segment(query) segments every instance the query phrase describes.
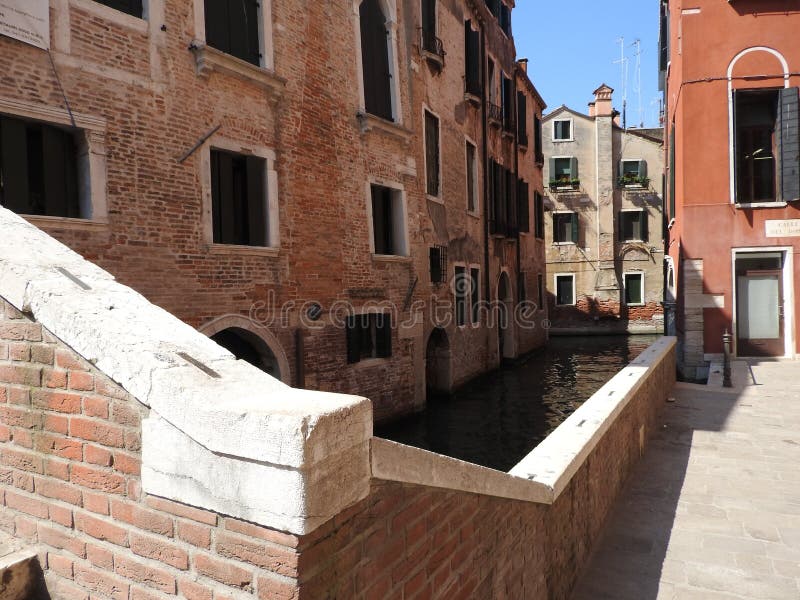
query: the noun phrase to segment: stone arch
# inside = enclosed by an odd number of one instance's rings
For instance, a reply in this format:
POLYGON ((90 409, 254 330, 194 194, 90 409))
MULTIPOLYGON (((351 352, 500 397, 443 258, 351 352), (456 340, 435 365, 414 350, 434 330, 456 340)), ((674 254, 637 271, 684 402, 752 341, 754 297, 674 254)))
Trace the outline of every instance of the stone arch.
POLYGON ((452 388, 451 355, 449 338, 445 330, 440 327, 435 327, 430 334, 426 346, 425 366, 426 378, 426 396, 449 393, 452 388))
POLYGON ((291 372, 289 362, 285 352, 277 337, 265 327, 259 326, 249 319, 240 315, 226 315, 217 318, 205 324, 199 328, 200 332, 211 338, 240 358, 255 365, 288 385, 291 385, 291 372), (255 352, 256 357, 248 353, 246 346, 250 347, 250 352, 255 352), (274 369, 270 370, 270 363, 274 364, 274 369))

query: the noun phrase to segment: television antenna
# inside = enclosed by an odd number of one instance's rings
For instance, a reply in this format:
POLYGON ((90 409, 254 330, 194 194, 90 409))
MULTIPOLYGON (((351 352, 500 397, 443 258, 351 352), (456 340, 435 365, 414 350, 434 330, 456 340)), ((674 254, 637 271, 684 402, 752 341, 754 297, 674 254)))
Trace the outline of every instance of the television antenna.
POLYGON ((620 59, 613 61, 613 64, 620 64, 623 98, 622 121, 623 130, 627 128, 627 90, 628 68, 629 61, 625 54, 625 46, 624 37, 620 36, 616 41, 620 46, 620 59))
POLYGON ((641 56, 642 52, 641 47, 641 42, 638 37, 631 45, 635 47, 634 55, 636 59, 636 91, 638 99, 638 107, 639 127, 644 127, 644 111, 642 101, 641 67, 641 56))

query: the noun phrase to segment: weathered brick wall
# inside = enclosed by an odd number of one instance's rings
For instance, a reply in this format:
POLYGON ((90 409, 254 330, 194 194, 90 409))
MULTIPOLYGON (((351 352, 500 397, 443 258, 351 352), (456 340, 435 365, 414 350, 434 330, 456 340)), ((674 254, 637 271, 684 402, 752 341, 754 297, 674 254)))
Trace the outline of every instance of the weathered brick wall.
POLYGON ((159 600, 179 596, 187 600, 296 597, 297 537, 142 493, 140 481, 141 420, 147 416, 147 409, 43 328, 0 299, 0 500, 0 529, 38 546, 50 594, 55 599, 159 600))
POLYGON ((675 359, 673 351, 657 365, 552 505, 530 503, 434 488, 374 480, 369 497, 300 541, 300 598, 474 598, 548 600, 568 598, 577 574, 586 561, 611 507, 641 453, 640 433, 646 438, 656 428, 661 407, 675 380, 675 359))
POLYGON ((629 306, 616 302, 596 299, 584 296, 578 298, 576 304, 571 306, 555 306, 555 298, 551 295, 550 317, 553 327, 595 326, 622 331, 632 327, 643 326, 661 327, 663 323, 660 319, 663 315, 663 307, 660 303, 649 302, 641 306, 629 306))

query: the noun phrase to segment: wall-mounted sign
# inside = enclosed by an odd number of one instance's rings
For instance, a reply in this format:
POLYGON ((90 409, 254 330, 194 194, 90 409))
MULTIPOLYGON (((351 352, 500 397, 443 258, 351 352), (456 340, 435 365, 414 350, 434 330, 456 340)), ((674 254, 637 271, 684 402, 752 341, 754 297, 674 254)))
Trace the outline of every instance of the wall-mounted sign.
POLYGON ((765 224, 766 234, 766 238, 795 237, 800 237, 800 219, 791 219, 787 220, 767 220, 765 224))
POLYGON ((45 50, 49 49, 50 44, 49 19, 49 0, 0 0, 0 35, 4 35, 45 50))

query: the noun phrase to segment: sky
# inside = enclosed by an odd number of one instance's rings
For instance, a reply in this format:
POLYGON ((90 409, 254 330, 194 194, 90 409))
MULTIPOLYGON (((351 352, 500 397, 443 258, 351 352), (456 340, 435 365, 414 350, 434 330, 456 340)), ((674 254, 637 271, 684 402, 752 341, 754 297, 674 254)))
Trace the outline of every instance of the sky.
POLYGON ((620 65, 621 51, 619 38, 624 38, 624 53, 628 60, 627 77, 627 123, 629 127, 638 126, 643 121, 645 126, 658 126, 658 32, 659 22, 658 3, 654 0, 611 0, 604 2, 581 0, 517 0, 513 14, 513 29, 518 58, 529 58, 528 74, 548 106, 547 113, 565 104, 576 111, 587 113, 593 90, 605 83, 614 88, 613 106, 621 112, 623 107, 623 79, 620 65), (641 113, 637 88, 636 49, 634 43, 637 38, 641 43, 641 113))

